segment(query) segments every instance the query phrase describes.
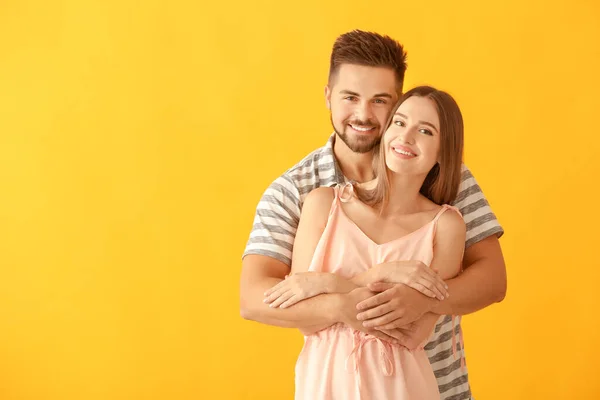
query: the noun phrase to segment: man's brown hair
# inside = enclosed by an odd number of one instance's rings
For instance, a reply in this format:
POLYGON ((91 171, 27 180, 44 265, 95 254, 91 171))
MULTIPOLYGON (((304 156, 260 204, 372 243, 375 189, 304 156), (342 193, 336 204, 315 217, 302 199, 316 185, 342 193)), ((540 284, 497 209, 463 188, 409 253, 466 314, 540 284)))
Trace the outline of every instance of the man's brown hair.
POLYGON ((405 72, 407 67, 406 60, 406 53, 402 45, 388 36, 381 35, 377 33, 355 30, 350 32, 343 34, 337 38, 334 44, 330 61, 329 80, 331 85, 331 83, 342 64, 352 64, 364 66, 391 68, 395 73, 398 92, 402 91, 405 72))

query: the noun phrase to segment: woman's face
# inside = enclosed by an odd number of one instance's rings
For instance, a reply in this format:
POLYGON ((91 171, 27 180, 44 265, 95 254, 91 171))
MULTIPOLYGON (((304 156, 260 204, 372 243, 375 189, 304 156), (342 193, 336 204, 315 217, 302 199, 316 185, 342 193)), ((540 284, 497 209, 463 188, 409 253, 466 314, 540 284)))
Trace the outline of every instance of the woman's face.
POLYGON ((386 166, 394 173, 405 175, 427 175, 439 159, 440 141, 440 127, 439 118, 434 101, 426 97, 412 96, 402 103, 393 116, 392 123, 383 136, 383 143, 385 152, 386 166))

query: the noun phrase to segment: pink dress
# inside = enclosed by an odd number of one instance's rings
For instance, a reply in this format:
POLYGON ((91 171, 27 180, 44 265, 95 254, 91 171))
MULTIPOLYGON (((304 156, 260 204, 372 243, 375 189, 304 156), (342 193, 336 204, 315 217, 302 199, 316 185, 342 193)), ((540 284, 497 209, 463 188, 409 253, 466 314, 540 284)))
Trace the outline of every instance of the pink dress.
MULTIPOLYGON (((411 351, 402 346, 393 344, 338 323, 305 338, 304 345, 296 364, 295 373, 295 400, 408 400, 439 400, 438 384, 423 346, 427 341, 421 344, 417 350, 411 351)), ((446 204, 431 222, 409 234, 379 245, 374 242, 346 215, 341 206, 340 193, 345 192, 336 187, 334 199, 327 224, 315 251, 309 270, 336 273, 348 278, 365 271, 375 264, 397 260, 418 260, 430 266, 433 256, 433 240, 438 219, 448 209, 456 209, 446 204)))

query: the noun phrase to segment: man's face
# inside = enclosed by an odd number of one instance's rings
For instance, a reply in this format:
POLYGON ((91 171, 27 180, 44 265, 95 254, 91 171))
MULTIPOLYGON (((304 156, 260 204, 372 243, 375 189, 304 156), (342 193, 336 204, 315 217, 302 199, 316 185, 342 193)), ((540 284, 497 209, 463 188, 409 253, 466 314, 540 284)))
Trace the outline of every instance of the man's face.
POLYGON ((393 106, 399 98, 396 91, 397 83, 394 71, 388 68, 363 66, 351 64, 343 64, 326 88, 326 95, 327 105, 331 112, 331 121, 337 136, 355 153, 366 153, 372 150, 379 142, 382 134, 381 127, 385 124, 393 106))

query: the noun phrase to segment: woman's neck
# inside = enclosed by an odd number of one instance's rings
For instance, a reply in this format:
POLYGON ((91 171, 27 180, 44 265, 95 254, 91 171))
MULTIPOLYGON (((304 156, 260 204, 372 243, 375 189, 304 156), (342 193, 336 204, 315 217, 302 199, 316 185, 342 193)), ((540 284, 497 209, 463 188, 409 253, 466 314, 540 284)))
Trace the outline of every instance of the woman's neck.
POLYGON ((390 176, 390 186, 388 203, 383 215, 389 215, 406 214, 418 212, 420 208, 422 197, 420 191, 426 176, 404 175, 392 173, 390 176))

